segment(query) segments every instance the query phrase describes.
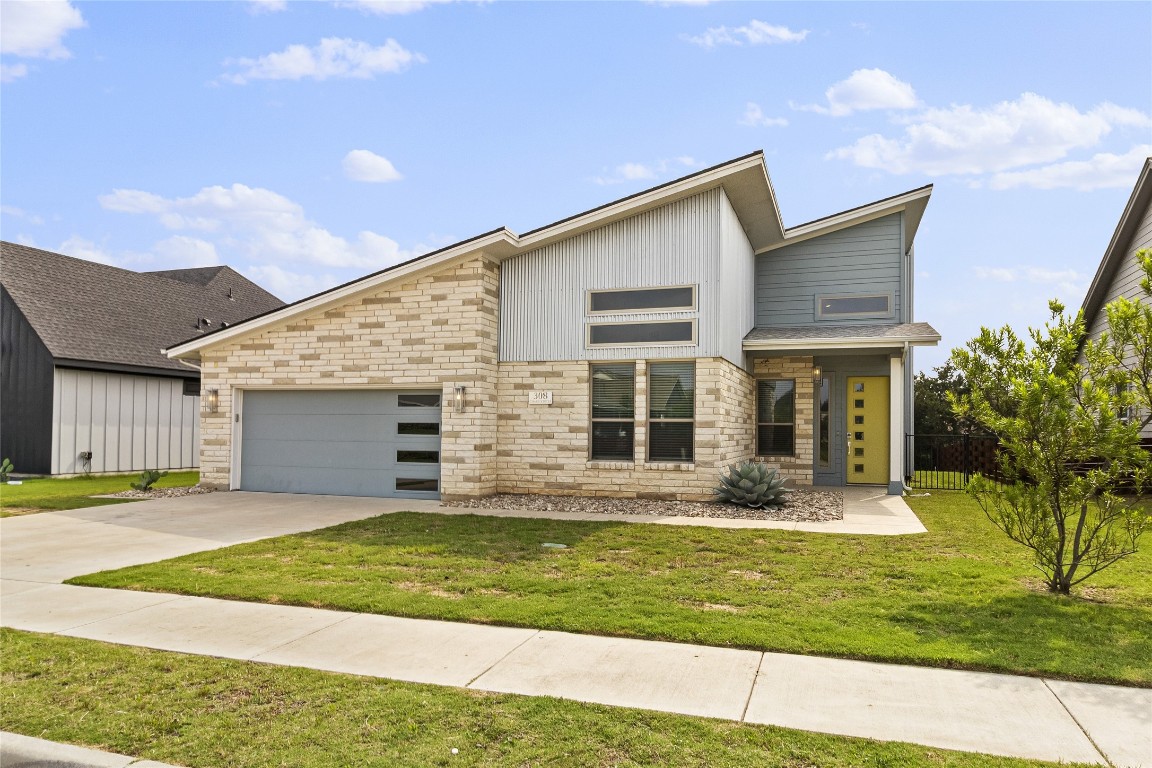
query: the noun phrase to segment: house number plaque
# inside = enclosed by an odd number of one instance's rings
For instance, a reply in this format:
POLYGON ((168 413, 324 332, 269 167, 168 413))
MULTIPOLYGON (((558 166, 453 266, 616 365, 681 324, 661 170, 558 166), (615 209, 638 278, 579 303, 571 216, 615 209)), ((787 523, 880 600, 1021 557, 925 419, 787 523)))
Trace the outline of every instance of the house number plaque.
POLYGON ((528 399, 529 405, 552 405, 552 391, 530 391, 528 399))

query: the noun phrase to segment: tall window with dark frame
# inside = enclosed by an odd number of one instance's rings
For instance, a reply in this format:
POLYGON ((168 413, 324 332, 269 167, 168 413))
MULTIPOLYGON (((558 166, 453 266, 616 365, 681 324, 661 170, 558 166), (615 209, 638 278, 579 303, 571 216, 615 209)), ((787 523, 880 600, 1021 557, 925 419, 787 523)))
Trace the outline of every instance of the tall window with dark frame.
POLYGON ((617 461, 634 461, 635 413, 635 365, 630 364, 596 364, 591 366, 591 433, 590 458, 594 460, 617 461))
POLYGON ((795 381, 791 379, 781 380, 757 380, 757 455, 766 456, 792 456, 795 452, 795 381))
POLYGON ((654 462, 694 462, 694 362, 650 363, 648 367, 649 415, 648 444, 648 460, 654 462))

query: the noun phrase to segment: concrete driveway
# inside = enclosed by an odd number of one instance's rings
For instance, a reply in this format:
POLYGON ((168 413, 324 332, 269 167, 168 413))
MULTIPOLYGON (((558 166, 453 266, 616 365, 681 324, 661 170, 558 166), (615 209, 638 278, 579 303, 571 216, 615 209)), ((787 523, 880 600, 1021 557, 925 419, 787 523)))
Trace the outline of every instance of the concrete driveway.
POLYGON ((440 502, 371 498, 233 492, 198 495, 5 518, 0 523, 0 579, 44 583, 58 583, 75 576, 147 563, 250 541, 316 529, 401 510, 438 511, 440 502))

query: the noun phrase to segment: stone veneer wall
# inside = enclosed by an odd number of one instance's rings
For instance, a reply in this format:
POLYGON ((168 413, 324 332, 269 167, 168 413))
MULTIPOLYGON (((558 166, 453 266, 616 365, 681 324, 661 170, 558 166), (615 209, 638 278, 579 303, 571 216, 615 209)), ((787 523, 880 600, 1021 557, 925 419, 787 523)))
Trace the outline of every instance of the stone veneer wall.
POLYGON ((814 439, 815 383, 812 376, 813 358, 809 356, 786 356, 755 359, 753 369, 757 379, 795 379, 795 430, 794 437, 795 453, 792 457, 771 456, 761 459, 770 466, 777 467, 783 475, 793 483, 810 485, 813 479, 814 439))
POLYGON ((443 392, 442 431, 442 494, 445 498, 488 495, 496 491, 496 446, 498 303, 498 265, 482 255, 400 285, 392 285, 335 307, 202 352, 202 387, 219 389, 219 412, 202 415, 201 482, 212 487, 230 487, 234 391, 249 388, 380 388, 439 389, 443 392), (454 385, 466 386, 467 407, 462 414, 452 408, 454 385))
POLYGON ((691 499, 709 499, 720 469, 730 463, 750 458, 754 449, 754 389, 752 376, 722 358, 704 358, 696 360, 695 462, 683 464, 653 463, 646 461, 647 362, 636 361, 636 415, 635 452, 633 462, 589 461, 590 398, 589 361, 500 363, 497 425, 497 491, 503 493, 533 493, 691 499), (534 390, 552 391, 552 405, 528 405, 528 393, 534 390))

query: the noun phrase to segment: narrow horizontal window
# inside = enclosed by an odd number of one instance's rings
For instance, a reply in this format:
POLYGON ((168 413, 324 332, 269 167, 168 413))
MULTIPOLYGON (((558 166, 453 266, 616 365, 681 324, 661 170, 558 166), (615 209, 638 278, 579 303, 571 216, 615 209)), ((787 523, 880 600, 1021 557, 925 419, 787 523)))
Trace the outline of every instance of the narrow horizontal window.
POLYGON ((633 364, 599 364, 591 366, 591 425, 590 458, 594 460, 621 461, 632 461, 635 431, 635 368, 633 364))
POLYGON ((398 396, 398 405, 401 407, 439 407, 441 402, 441 397, 437 394, 402 394, 398 396))
POLYGON ((588 329, 588 345, 635 345, 681 343, 693 343, 695 336, 695 321, 667 321, 659 322, 609 324, 589 324, 588 329))
POLYGON ((654 462, 693 462, 694 455, 694 362, 673 362, 669 363, 653 363, 649 365, 649 415, 648 460, 654 462))
POLYGON ((817 297, 817 317, 822 319, 852 317, 865 318, 887 318, 893 315, 892 302, 892 294, 876 294, 869 295, 829 296, 825 295, 817 297))
POLYGON ((396 453, 396 460, 400 463, 438 463, 440 458, 439 451, 432 450, 426 451, 404 450, 398 450, 396 453))
POLYGON ((422 423, 401 422, 397 424, 397 434, 402 435, 429 436, 435 436, 440 434, 440 424, 432 422, 422 423))
POLYGON ((184 379, 183 382, 183 396, 199 396, 200 394, 199 380, 184 379))
POLYGON ((401 491, 434 492, 438 491, 438 480, 434 479, 402 478, 396 478, 395 483, 395 491, 401 491))
POLYGON ((611 313, 653 311, 694 310, 696 305, 694 286, 679 287, 596 291, 589 291, 589 313, 611 313))
POLYGON ((777 455, 795 455, 795 380, 757 380, 757 454, 762 456, 777 455))

